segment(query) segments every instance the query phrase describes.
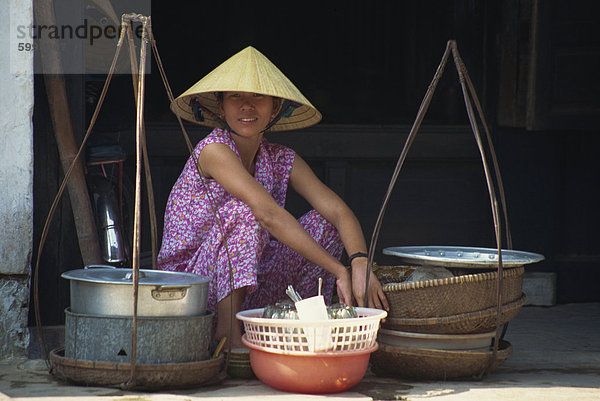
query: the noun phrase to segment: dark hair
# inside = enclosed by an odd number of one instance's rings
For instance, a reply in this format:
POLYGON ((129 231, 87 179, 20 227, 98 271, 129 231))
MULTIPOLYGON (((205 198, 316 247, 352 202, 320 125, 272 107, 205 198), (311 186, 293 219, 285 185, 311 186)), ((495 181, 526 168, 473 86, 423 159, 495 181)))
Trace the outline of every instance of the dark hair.
POLYGON ((214 96, 216 97, 218 102, 221 103, 223 102, 224 93, 221 91, 217 92, 214 92, 214 96))

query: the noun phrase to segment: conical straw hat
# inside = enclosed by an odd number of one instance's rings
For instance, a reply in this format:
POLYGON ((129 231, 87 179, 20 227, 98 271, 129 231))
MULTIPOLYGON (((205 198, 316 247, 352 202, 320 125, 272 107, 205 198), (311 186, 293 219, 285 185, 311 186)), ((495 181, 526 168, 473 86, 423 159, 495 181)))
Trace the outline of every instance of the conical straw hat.
POLYGON ((304 128, 318 123, 321 119, 321 114, 302 94, 286 76, 258 50, 250 46, 236 54, 220 65, 172 102, 171 107, 172 111, 188 121, 211 127, 218 127, 223 125, 223 121, 219 117, 219 107, 216 92, 239 91, 257 93, 278 97, 283 100, 279 114, 268 128, 272 131, 283 131, 304 128))

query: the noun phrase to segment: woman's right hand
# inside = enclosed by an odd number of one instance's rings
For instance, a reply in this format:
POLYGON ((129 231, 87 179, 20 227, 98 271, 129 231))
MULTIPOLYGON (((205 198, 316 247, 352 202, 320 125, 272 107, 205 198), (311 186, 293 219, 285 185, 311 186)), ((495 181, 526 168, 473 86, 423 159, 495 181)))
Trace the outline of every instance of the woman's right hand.
POLYGON ((369 290, 365 293, 367 262, 367 258, 357 258, 352 261, 352 286, 355 298, 359 307, 365 307, 381 309, 389 311, 389 305, 380 283, 373 271, 370 272, 369 283, 369 290))

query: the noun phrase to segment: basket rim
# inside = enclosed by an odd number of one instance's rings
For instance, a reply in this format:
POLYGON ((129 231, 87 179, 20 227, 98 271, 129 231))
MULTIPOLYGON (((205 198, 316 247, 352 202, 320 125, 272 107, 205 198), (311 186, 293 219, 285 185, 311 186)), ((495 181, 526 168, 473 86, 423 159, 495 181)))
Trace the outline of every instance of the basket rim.
MULTIPOLYGON (((379 351, 385 353, 393 353, 406 355, 419 356, 444 357, 460 359, 471 358, 478 358, 484 356, 491 356, 493 352, 491 345, 489 350, 448 350, 428 348, 403 346, 386 344, 380 344, 380 348, 379 351)), ((513 352, 513 345, 508 341, 502 339, 499 343, 498 352, 498 359, 506 359, 513 352)))
POLYGON ((496 333, 496 330, 486 332, 482 333, 469 333, 453 334, 431 333, 423 333, 398 330, 383 328, 383 327, 378 330, 378 333, 392 335, 397 334, 408 338, 423 339, 466 339, 481 338, 494 337, 496 333))
POLYGON ((277 348, 264 347, 253 343, 247 339, 246 333, 242 337, 242 343, 250 349, 250 351, 260 351, 275 354, 286 355, 301 356, 340 357, 353 355, 355 356, 374 352, 380 348, 378 342, 374 341, 371 347, 350 350, 328 351, 304 351, 284 350, 277 348))
MULTIPOLYGON (((67 367, 82 369, 107 370, 116 372, 130 370, 132 365, 128 362, 121 362, 99 361, 85 360, 70 358, 64 356, 64 347, 60 347, 52 350, 49 354, 49 358, 52 363, 67 367)), ((177 362, 150 364, 144 363, 136 364, 136 368, 141 371, 151 372, 156 370, 157 372, 179 368, 190 369, 217 366, 223 361, 223 353, 214 358, 200 361, 184 362, 177 362)))
MULTIPOLYGON (((477 311, 439 317, 417 318, 395 318, 391 317, 387 319, 389 323, 409 325, 421 325, 444 324, 455 323, 467 320, 479 319, 491 316, 497 313, 497 305, 489 308, 477 311)), ((525 304, 527 297, 525 293, 522 293, 522 295, 519 299, 502 305, 501 314, 521 307, 525 304)))
POLYGON ((380 320, 387 317, 387 311, 373 308, 355 307, 359 317, 355 318, 334 319, 322 320, 313 320, 277 319, 258 317, 257 315, 261 316, 265 308, 258 308, 241 311, 236 314, 236 318, 246 323, 260 324, 264 326, 270 326, 294 328, 319 327, 345 327, 380 320))
POLYGON ((384 344, 371 358, 374 373, 382 372, 386 376, 400 377, 404 379, 421 380, 431 380, 435 381, 474 378, 481 378, 481 373, 488 373, 494 370, 513 354, 513 347, 511 343, 501 339, 495 356, 492 346, 489 350, 472 351, 468 350, 444 350, 424 348, 393 346, 384 344))
MULTIPOLYGON (((444 285, 449 285, 471 283, 475 283, 489 280, 496 279, 498 275, 497 271, 492 272, 487 272, 463 275, 440 279, 436 279, 413 282, 391 283, 384 284, 382 287, 384 292, 410 290, 436 287, 444 285)), ((514 268, 507 268, 503 270, 503 277, 521 276, 524 272, 524 266, 519 266, 514 268)))
MULTIPOLYGON (((224 358, 222 354, 217 357, 203 361, 157 364, 137 364, 136 377, 136 383, 132 390, 137 391, 154 391, 179 388, 189 388, 218 383, 224 379, 223 362, 224 358), (165 378, 173 378, 168 383, 164 382, 165 378)), ((93 361, 72 359, 64 357, 64 347, 60 347, 53 350, 48 354, 51 364, 51 374, 60 379, 82 385, 118 388, 122 388, 122 384, 131 376, 131 363, 119 362, 93 361)))

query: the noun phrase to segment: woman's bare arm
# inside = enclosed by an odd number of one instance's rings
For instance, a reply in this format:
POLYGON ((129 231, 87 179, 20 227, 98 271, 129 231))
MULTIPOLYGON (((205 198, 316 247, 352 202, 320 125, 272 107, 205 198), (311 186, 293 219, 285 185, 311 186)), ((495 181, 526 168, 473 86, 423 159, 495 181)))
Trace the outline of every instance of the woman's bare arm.
MULTIPOLYGON (((355 215, 342 199, 333 191, 319 180, 310 167, 300 156, 296 156, 290 180, 290 184, 295 191, 309 202, 314 209, 336 227, 346 250, 349 255, 359 252, 368 252, 361 226, 355 215)), ((389 309, 388 303, 380 284, 372 272, 370 276, 370 285, 365 298, 365 286, 367 263, 367 258, 357 258, 352 261, 352 279, 353 293, 359 306, 368 306, 383 309, 389 309)))
POLYGON ((277 239, 310 261, 330 272, 338 279, 338 293, 342 302, 350 303, 352 294, 349 274, 341 263, 332 256, 310 236, 292 215, 283 208, 278 205, 264 187, 249 174, 233 151, 226 145, 215 143, 206 146, 202 151, 198 159, 202 173, 207 177, 213 178, 228 192, 248 205, 262 227, 268 231, 277 239))

